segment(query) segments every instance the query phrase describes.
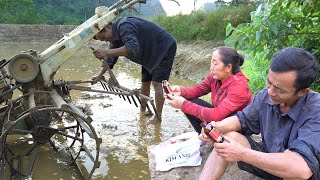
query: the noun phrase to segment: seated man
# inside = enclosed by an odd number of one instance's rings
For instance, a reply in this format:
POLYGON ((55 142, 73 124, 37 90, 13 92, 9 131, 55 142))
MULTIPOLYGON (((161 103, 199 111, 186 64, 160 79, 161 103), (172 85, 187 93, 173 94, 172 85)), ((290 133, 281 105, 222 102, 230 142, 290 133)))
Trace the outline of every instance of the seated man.
MULTIPOLYGON (((222 143, 213 143, 214 149, 208 158, 200 175, 199 179, 218 179, 224 174, 229 162, 238 162, 239 168, 266 179, 311 179, 320 180, 320 174, 319 168, 320 158, 320 141, 318 140, 320 136, 320 94, 309 89, 311 85, 316 79, 318 71, 318 66, 314 57, 308 52, 299 48, 285 48, 278 52, 273 58, 270 66, 266 84, 267 87, 257 94, 251 104, 234 116, 230 117, 218 122, 210 122, 220 133, 224 133, 225 141, 222 143), (258 143, 253 140, 249 135, 261 133, 262 138, 262 142, 258 143)), ((199 138, 207 142, 211 140, 202 132, 199 138)))

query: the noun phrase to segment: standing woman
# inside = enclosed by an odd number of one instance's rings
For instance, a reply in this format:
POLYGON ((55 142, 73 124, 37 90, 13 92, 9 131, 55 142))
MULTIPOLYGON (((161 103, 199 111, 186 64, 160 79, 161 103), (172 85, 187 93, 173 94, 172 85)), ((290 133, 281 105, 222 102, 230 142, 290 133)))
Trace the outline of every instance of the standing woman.
POLYGON ((201 130, 200 122, 204 122, 219 121, 241 110, 249 104, 251 103, 252 96, 248 84, 248 78, 241 72, 240 67, 243 64, 244 60, 243 56, 230 47, 219 47, 213 52, 210 69, 210 74, 199 85, 192 87, 186 87, 172 86, 174 96, 170 95, 167 95, 167 100, 172 107, 182 110, 185 114, 196 131, 200 134, 201 130), (198 98, 205 95, 211 92, 211 98, 212 104, 198 98))

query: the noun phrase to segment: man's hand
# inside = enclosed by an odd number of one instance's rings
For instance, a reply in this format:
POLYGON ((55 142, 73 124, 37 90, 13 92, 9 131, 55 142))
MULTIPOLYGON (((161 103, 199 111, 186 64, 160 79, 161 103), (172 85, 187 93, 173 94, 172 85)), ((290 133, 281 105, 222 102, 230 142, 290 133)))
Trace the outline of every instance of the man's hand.
POLYGON ((214 149, 217 153, 220 156, 224 159, 229 162, 234 162, 241 161, 241 159, 242 155, 247 148, 246 148, 239 143, 230 138, 229 138, 226 136, 224 136, 225 142, 223 143, 214 143, 214 149))
POLYGON ((108 56, 108 49, 96 49, 98 50, 94 50, 93 53, 95 57, 99 59, 103 59, 103 58, 108 56))
POLYGON ((186 99, 181 96, 175 95, 167 94, 167 100, 170 106, 175 107, 173 108, 181 109, 181 107, 183 103, 186 99))
POLYGON ((93 82, 90 84, 94 84, 97 83, 100 79, 101 81, 102 76, 98 76, 100 75, 92 77, 93 82))

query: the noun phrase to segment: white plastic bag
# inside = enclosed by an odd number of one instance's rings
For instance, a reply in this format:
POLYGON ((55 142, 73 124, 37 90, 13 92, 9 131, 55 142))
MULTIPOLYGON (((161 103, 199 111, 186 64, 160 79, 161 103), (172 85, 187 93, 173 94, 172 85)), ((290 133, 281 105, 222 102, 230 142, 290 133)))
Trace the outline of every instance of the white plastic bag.
POLYGON ((189 166, 197 166, 201 165, 202 158, 201 158, 199 149, 200 145, 200 141, 198 138, 198 132, 188 132, 172 138, 159 144, 154 148, 153 152, 155 156, 156 167, 156 171, 167 171, 171 169, 176 167, 189 166))

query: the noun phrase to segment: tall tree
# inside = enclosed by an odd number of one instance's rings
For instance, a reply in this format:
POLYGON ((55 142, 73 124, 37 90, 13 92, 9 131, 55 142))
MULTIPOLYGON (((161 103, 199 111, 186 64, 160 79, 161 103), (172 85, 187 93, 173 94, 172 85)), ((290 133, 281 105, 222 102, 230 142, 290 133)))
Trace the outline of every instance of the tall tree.
POLYGON ((37 24, 42 23, 44 22, 44 18, 38 14, 35 8, 34 9, 33 1, 31 0, 2 0, 0 3, 0 7, 1 11, 0 16, 0 23, 24 24, 37 24))

